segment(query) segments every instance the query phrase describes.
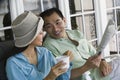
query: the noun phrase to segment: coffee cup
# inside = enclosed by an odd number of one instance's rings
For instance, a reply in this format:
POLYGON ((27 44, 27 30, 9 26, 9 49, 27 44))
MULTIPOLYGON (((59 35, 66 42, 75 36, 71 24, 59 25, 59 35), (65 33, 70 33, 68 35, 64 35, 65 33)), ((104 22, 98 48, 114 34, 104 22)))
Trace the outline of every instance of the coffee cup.
POLYGON ((67 68, 68 69, 70 64, 68 63, 70 63, 69 60, 69 56, 60 56, 56 57, 56 59, 57 63, 61 61, 63 61, 63 62, 67 64, 61 68, 67 68))

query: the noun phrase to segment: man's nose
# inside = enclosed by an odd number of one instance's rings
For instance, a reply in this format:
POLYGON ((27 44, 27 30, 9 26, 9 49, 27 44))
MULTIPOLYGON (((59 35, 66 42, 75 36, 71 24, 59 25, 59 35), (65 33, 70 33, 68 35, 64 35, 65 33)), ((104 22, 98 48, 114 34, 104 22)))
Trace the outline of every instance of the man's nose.
POLYGON ((58 26, 54 24, 53 26, 53 30, 56 31, 57 31, 58 27, 58 26))

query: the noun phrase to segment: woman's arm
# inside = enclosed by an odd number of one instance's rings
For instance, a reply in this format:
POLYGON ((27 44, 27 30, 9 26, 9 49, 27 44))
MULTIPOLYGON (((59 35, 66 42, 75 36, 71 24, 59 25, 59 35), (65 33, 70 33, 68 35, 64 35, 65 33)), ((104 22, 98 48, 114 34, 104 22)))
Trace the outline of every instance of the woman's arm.
POLYGON ((6 65, 6 69, 7 75, 8 80, 28 80, 25 76, 21 70, 15 63, 11 61, 7 61, 6 65))

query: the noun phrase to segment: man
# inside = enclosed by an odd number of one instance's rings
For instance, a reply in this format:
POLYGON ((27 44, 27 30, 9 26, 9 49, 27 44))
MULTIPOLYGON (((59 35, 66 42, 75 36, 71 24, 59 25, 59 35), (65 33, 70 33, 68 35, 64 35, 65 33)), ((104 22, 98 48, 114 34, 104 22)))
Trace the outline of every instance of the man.
POLYGON ((111 67, 107 62, 103 60, 101 62, 101 55, 95 55, 96 51, 95 48, 90 45, 87 40, 83 37, 82 33, 78 30, 65 30, 66 24, 66 20, 61 11, 56 8, 51 8, 41 13, 40 15, 44 20, 45 21, 44 26, 43 25, 45 31, 47 32, 47 36, 46 37, 43 45, 49 49, 50 50, 51 50, 55 57, 62 55, 68 50, 72 51, 74 57, 72 63, 73 63, 73 67, 71 75, 71 79, 76 80, 85 80, 84 76, 82 75, 87 71, 91 72, 90 73, 90 76, 92 80, 110 80, 111 76, 112 78, 111 73, 112 75, 111 71, 113 72, 111 67))

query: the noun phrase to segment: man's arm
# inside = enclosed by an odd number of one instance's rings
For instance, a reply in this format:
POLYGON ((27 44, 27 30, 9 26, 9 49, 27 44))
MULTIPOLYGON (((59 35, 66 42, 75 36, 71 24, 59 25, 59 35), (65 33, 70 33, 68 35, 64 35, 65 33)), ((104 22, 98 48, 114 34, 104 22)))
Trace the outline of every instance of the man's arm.
POLYGON ((73 69, 71 71, 71 80, 73 80, 78 77, 79 77, 85 72, 89 70, 89 69, 86 65, 75 69, 73 69))
POLYGON ((100 64, 101 60, 101 55, 94 55, 96 56, 89 57, 89 58, 84 65, 78 68, 74 69, 72 69, 71 76, 71 80, 73 79, 73 80, 78 77, 79 77, 83 74, 85 74, 83 73, 91 69, 98 68, 100 64))

